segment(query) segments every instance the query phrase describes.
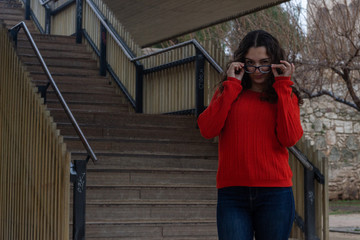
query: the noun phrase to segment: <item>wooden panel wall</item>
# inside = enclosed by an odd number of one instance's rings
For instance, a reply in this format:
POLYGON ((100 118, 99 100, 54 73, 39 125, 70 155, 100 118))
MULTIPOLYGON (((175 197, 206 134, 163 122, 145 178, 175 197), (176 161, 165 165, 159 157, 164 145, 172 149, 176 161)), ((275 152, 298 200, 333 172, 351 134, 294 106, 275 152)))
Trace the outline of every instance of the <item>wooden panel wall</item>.
MULTIPOLYGON (((68 36, 74 34, 76 31, 76 5, 75 3, 70 6, 56 15, 51 17, 51 34, 68 36)), ((57 5, 61 1, 57 1, 57 5)))
MULTIPOLYGON (((196 66, 195 62, 184 65, 175 67, 146 75, 144 79, 144 112, 153 114, 179 111, 191 109, 195 108, 196 74, 196 66)), ((151 68, 168 63, 190 57, 195 56, 195 47, 192 45, 188 45, 181 48, 177 49, 158 55, 150 57, 141 61, 145 68, 151 68)), ((207 106, 210 102, 213 95, 221 79, 221 75, 206 60, 205 65, 205 75, 204 104, 207 106)), ((210 42, 201 43, 209 54, 215 59, 216 59, 219 65, 224 68, 227 59, 224 53, 210 42)))
POLYGON ((44 7, 40 4, 39 0, 31 0, 30 3, 30 7, 40 24, 43 29, 45 30, 45 12, 46 12, 44 7))
POLYGON ((69 229, 70 155, 67 151, 63 140, 41 98, 17 57, 4 26, 0 23, 0 111, 0 235, 0 239, 32 240, 69 239, 69 229))

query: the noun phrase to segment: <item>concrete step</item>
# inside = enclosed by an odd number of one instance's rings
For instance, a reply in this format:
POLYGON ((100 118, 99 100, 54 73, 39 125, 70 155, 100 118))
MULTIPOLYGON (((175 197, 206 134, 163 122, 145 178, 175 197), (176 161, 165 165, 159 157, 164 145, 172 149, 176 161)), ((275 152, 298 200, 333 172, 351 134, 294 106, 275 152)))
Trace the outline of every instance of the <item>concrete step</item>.
POLYGON ((173 220, 178 221, 183 221, 189 219, 200 222, 204 219, 216 219, 216 201, 212 201, 207 204, 199 204, 198 202, 191 204, 186 204, 182 203, 176 204, 157 202, 150 204, 145 203, 141 204, 132 204, 128 203, 120 204, 86 204, 86 222, 112 222, 112 223, 132 221, 161 221, 165 219, 169 221, 173 220))
MULTIPOLYGON (((40 51, 43 58, 55 58, 59 59, 64 58, 68 60, 69 61, 76 61, 80 59, 91 59, 93 53, 89 52, 77 52, 75 55, 73 52, 69 51, 57 51, 49 50, 45 49, 40 51)), ((33 49, 29 48, 23 48, 19 47, 18 49, 17 47, 17 55, 20 56, 35 56, 33 49)))
MULTIPOLYGON (((69 89, 73 91, 74 92, 64 90, 63 86, 59 86, 59 88, 65 100, 69 102, 69 103, 73 102, 74 103, 82 103, 109 104, 119 104, 121 105, 123 100, 125 99, 123 96, 117 95, 112 91, 112 94, 104 94, 103 89, 96 89, 99 91, 96 91, 91 88, 87 88, 83 89, 79 86, 79 88, 75 88, 69 89)), ((58 99, 55 93, 55 92, 47 90, 47 100, 50 101, 57 101, 58 99)), ((111 87, 109 90, 113 90, 111 87)))
MULTIPOLYGON (((169 170, 167 169, 176 170, 210 170, 215 171, 217 168, 217 156, 203 155, 205 156, 198 156, 181 154, 181 155, 173 153, 167 155, 165 154, 154 154, 122 153, 124 154, 118 153, 107 154, 100 152, 96 152, 96 154, 99 159, 96 164, 88 164, 88 169, 101 169, 105 170, 109 169, 116 170, 132 170, 130 169, 147 170, 151 169, 158 170, 169 170)), ((86 155, 85 152, 81 153, 77 152, 72 152, 72 160, 79 160, 86 159, 86 155)))
MULTIPOLYGON (((32 21, 30 20, 26 20, 22 19, 21 21, 15 20, 13 20, 3 19, 3 21, 8 29, 9 29, 18 24, 19 22, 24 21, 27 27, 31 33, 39 33, 39 31, 32 21)), ((21 32, 25 31, 23 30, 23 29, 19 31, 21 32)))
POLYGON ((192 171, 160 170, 130 170, 100 171, 89 169, 87 177, 87 184, 90 186, 96 186, 100 187, 105 186, 109 187, 118 186, 167 186, 169 185, 181 187, 198 186, 215 186, 216 182, 216 171, 192 171))
MULTIPOLYGON (((85 103, 77 103, 69 101, 66 102, 71 111, 75 111, 80 110, 93 112, 102 113, 121 112, 125 112, 125 113, 129 112, 130 108, 128 105, 124 104, 114 104, 110 105, 107 103, 89 103, 91 104, 85 103)), ((49 111, 56 110, 63 110, 63 106, 58 102, 47 101, 46 106, 47 104, 47 109, 51 110, 49 111)))
MULTIPOLYGON (((45 64, 49 67, 61 67, 74 68, 79 69, 77 68, 88 69, 92 69, 97 68, 97 63, 95 60, 87 59, 82 59, 78 61, 66 61, 66 59, 62 59, 44 58, 45 64)), ((21 56, 20 58, 22 62, 28 66, 40 66, 41 64, 37 56, 21 56)))
MULTIPOLYGON (((32 33, 32 36, 36 43, 37 42, 45 43, 50 42, 56 42, 64 44, 76 44, 76 38, 77 37, 73 36, 53 35, 52 33, 51 35, 36 33, 32 33)), ((18 40, 27 41, 27 37, 26 36, 23 32, 19 32, 18 36, 18 40)))
MULTIPOLYGON (((110 138, 96 138, 86 137, 89 143, 94 151, 107 152, 123 152, 146 153, 158 153, 165 154, 170 153, 182 155, 183 154, 188 155, 201 156, 206 155, 217 156, 217 148, 212 143, 204 142, 193 142, 190 144, 186 142, 182 141, 163 141, 155 139, 144 140, 132 139, 110 138)), ((83 149, 83 145, 81 141, 76 137, 69 137, 67 136, 63 138, 67 145, 67 148, 71 151, 77 151, 83 149)))
POLYGON ((25 12, 20 10, 20 9, 16 11, 12 11, 12 9, 8 8, 1 8, 0 13, 0 19, 7 20, 17 21, 20 22, 24 20, 24 15, 21 14, 25 12))
MULTIPOLYGON (((72 43, 74 44, 63 43, 58 41, 54 41, 48 40, 50 41, 43 41, 35 42, 37 46, 40 51, 46 50, 56 52, 62 51, 67 52, 72 52, 74 55, 78 52, 87 52, 87 48, 84 44, 80 44, 72 43)), ((22 49, 25 48, 32 48, 31 44, 30 43, 27 39, 24 39, 20 38, 22 39, 18 39, 17 47, 22 49)))
POLYGON ((12 2, 1 2, 0 0, 0 12, 1 14, 14 15, 19 15, 24 17, 25 12, 21 5, 21 4, 16 3, 12 2))
MULTIPOLYGON (((79 124, 100 124, 107 128, 112 126, 121 128, 124 127, 137 127, 152 128, 156 127, 171 128, 196 128, 196 118, 193 116, 167 115, 138 114, 133 113, 133 114, 117 112, 111 113, 102 113, 92 112, 78 111, 74 111, 73 113, 77 120, 79 124)), ((59 110, 54 110, 50 113, 58 123, 67 122, 67 117, 63 111, 59 110)))
MULTIPOLYGON (((95 87, 98 86, 106 86, 110 88, 114 89, 114 87, 110 85, 110 80, 108 77, 104 77, 99 75, 93 76, 87 76, 85 80, 83 77, 71 76, 66 76, 56 75, 58 76, 53 76, 55 81, 59 84, 61 83, 65 85, 72 85, 76 86, 78 85, 95 87)), ((33 80, 31 81, 37 84, 45 84, 49 81, 48 80, 47 76, 43 73, 33 73, 31 76, 33 80)))
MULTIPOLYGON (((85 77, 90 76, 95 76, 99 75, 99 71, 96 69, 72 68, 62 67, 52 66, 48 66, 48 68, 51 74, 59 76, 59 75, 64 76, 81 76, 85 77)), ((28 72, 33 73, 44 73, 42 66, 27 65, 26 68, 28 72)))
POLYGON ((175 185, 161 186, 113 186, 101 187, 91 186, 87 183, 86 194, 87 198, 86 201, 90 203, 103 203, 121 201, 151 201, 158 200, 170 202, 171 201, 184 201, 188 200, 195 201, 216 201, 217 197, 217 190, 215 186, 196 186, 180 187, 175 185))
POLYGON ((86 229, 86 238, 94 240, 116 240, 120 239, 135 240, 157 240, 161 239, 168 240, 217 240, 217 229, 215 221, 213 219, 209 219, 203 222, 193 221, 166 221, 160 222, 144 221, 124 223, 97 223, 87 222, 86 229))
MULTIPOLYGON (((146 140, 155 139, 163 141, 182 141, 190 143, 191 142, 206 142, 211 143, 212 141, 203 138, 198 130, 190 128, 188 131, 184 131, 184 129, 171 129, 159 127, 155 128, 132 127, 123 128, 109 127, 104 127, 101 125, 80 125, 81 129, 87 137, 98 137, 119 139, 140 140, 146 140)), ((76 132, 71 124, 63 124, 61 123, 57 125, 60 130, 62 135, 67 136, 76 136, 76 132)))
MULTIPOLYGON (((90 84, 88 85, 86 81, 81 85, 75 84, 71 84, 60 82, 58 81, 57 77, 53 77, 55 82, 58 88, 65 97, 65 94, 68 98, 67 99, 71 100, 72 98, 70 97, 74 97, 74 101, 82 99, 84 100, 87 98, 99 97, 103 96, 105 99, 109 94, 109 98, 118 96, 123 99, 123 96, 115 94, 114 89, 112 86, 104 84, 90 84)), ((51 85, 48 89, 47 92, 47 97, 49 97, 49 99, 56 99, 55 97, 55 93, 51 85)), ((36 86, 43 86, 47 85, 48 81, 40 84, 37 82, 36 86)))

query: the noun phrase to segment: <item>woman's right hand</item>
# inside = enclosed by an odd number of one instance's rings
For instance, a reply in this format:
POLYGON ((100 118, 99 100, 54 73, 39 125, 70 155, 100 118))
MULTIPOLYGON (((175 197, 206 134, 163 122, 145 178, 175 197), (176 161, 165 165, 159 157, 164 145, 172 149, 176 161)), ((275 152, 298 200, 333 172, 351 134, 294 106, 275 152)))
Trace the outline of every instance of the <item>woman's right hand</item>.
POLYGON ((232 62, 229 67, 226 74, 227 74, 227 77, 231 77, 235 78, 239 80, 242 80, 243 76, 245 72, 244 67, 244 63, 238 62, 232 62))

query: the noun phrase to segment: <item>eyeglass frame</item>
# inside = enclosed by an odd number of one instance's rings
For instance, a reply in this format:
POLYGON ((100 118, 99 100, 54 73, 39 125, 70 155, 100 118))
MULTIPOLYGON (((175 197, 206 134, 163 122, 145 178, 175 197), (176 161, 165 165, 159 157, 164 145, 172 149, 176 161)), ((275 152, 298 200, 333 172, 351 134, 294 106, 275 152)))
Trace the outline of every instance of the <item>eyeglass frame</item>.
POLYGON ((270 72, 271 70, 271 65, 264 65, 258 66, 248 65, 244 65, 244 68, 245 72, 251 74, 251 73, 255 73, 258 68, 259 72, 265 74, 270 72), (259 69, 262 67, 269 67, 269 71, 263 71, 259 69), (256 69, 252 72, 248 71, 247 68, 249 67, 253 67, 256 69))

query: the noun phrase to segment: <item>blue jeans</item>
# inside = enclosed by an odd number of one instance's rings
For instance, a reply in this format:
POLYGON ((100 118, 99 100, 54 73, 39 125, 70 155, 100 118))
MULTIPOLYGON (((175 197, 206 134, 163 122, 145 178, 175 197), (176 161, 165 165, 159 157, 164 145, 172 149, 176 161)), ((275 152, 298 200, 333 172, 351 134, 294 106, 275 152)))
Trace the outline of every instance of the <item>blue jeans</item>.
POLYGON ((217 222, 219 240, 253 240, 254 234, 256 240, 288 240, 295 216, 295 206, 293 194, 291 187, 227 187, 218 189, 217 222))

